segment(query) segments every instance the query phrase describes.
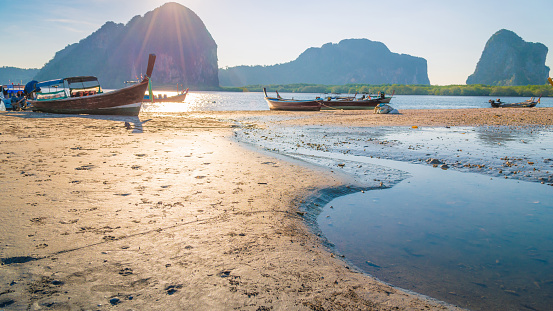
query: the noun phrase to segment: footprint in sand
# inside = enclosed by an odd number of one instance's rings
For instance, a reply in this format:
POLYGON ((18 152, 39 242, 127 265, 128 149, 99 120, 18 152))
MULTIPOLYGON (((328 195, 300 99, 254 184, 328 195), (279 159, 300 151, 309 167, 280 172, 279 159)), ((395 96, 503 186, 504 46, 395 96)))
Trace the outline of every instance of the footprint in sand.
POLYGON ((133 270, 130 268, 124 268, 119 271, 119 274, 125 276, 131 275, 133 274, 133 270))
POLYGON ((181 284, 177 284, 179 285, 170 285, 165 288, 165 292, 166 291, 168 295, 172 295, 178 291, 176 290, 182 288, 183 285, 181 284))

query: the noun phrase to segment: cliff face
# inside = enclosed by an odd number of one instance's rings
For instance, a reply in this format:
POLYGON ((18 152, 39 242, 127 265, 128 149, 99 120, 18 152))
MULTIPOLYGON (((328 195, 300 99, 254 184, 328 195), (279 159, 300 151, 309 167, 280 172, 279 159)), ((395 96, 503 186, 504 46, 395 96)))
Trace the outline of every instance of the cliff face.
POLYGON ((35 77, 38 81, 81 75, 96 75, 105 88, 119 88, 124 86, 124 81, 135 80, 145 73, 147 64, 148 54, 155 53, 157 57, 152 79, 154 85, 171 85, 182 84, 186 87, 218 87, 217 45, 201 20, 194 12, 177 3, 168 3, 142 16, 136 16, 125 25, 108 22, 88 37, 59 51, 51 61, 47 63, 35 77))
POLYGON ((270 66, 240 66, 219 70, 219 78, 222 86, 241 86, 259 84, 278 84, 305 83, 339 85, 351 83, 374 84, 430 84, 427 73, 427 63, 425 59, 403 54, 392 53, 383 43, 364 39, 346 39, 337 44, 328 43, 319 48, 309 48, 295 60, 288 63, 270 66))
POLYGON ((546 83, 549 72, 549 67, 545 66, 545 62, 548 50, 546 46, 540 43, 536 43, 526 42, 512 31, 502 29, 494 34, 487 42, 480 59, 473 74, 469 76, 466 82, 468 84, 504 85, 504 86, 525 85, 540 85, 546 83))

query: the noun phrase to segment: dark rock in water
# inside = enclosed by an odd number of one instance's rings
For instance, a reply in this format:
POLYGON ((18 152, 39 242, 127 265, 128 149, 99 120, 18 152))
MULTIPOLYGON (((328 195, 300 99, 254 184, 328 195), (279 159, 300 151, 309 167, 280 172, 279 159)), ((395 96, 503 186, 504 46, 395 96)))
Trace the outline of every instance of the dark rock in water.
POLYGON ((372 267, 376 268, 380 268, 382 267, 370 261, 366 261, 367 264, 372 267))
POLYGON ((512 31, 502 29, 494 34, 487 42, 480 59, 473 74, 469 76, 466 82, 468 84, 500 85, 504 86, 525 85, 539 85, 546 84, 550 69, 545 64, 548 48, 544 45, 540 43, 533 43, 525 41, 512 31))
POLYGON ((437 159, 430 158, 425 161, 429 164, 436 165, 443 164, 443 162, 437 159))
POLYGON ((141 16, 135 16, 126 25, 108 22, 88 37, 57 52, 53 59, 46 64, 34 78, 39 81, 74 76, 91 75, 97 77, 104 88, 120 88, 125 86, 124 81, 140 79, 141 74, 145 74, 148 54, 153 53, 157 55, 155 66, 152 76, 152 83, 174 86, 178 83, 186 87, 198 87, 211 88, 219 86, 217 56, 217 45, 201 20, 193 11, 177 3, 171 2, 141 16))
POLYGON ((280 84, 303 83, 334 85, 340 85, 352 83, 371 84, 421 84, 426 85, 430 84, 427 73, 427 63, 425 59, 404 54, 393 53, 383 43, 364 39, 347 39, 336 44, 328 43, 319 48, 312 47, 303 52, 296 60, 287 63, 270 66, 240 66, 219 70, 219 78, 222 86, 239 86, 263 84, 280 84))

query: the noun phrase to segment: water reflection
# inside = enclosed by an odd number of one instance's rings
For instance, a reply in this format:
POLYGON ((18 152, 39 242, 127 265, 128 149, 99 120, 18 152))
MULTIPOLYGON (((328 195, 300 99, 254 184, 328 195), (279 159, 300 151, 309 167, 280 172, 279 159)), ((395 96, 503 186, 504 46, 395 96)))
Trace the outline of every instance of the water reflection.
POLYGON ((508 142, 520 141, 521 142, 528 143, 533 142, 540 136, 541 132, 538 127, 531 127, 533 128, 525 127, 476 127, 476 138, 483 143, 489 145, 494 146, 502 144, 508 142))
POLYGON ((389 189, 368 191, 337 198, 326 205, 318 218, 319 226, 324 235, 335 245, 336 249, 361 269, 389 283, 425 294, 455 304, 475 310, 548 310, 553 303, 553 234, 553 189, 549 186, 532 183, 500 179, 494 179, 481 175, 420 168, 411 171, 414 176, 389 189))
MULTIPOLYGON (((142 106, 145 112, 179 112, 202 111, 250 111, 269 110, 263 94, 260 90, 253 92, 227 92, 205 91, 197 91, 189 92, 184 103, 146 103, 142 106)), ((408 109, 451 109, 474 108, 489 108, 489 97, 479 96, 431 96, 409 95, 396 95, 392 100, 391 105, 399 110, 408 109)), ((316 93, 285 93, 281 92, 281 96, 285 98, 306 99, 311 99, 324 94, 316 93)), ((538 107, 553 107, 553 98, 542 98, 541 103, 538 107)), ((161 94, 165 94, 169 97, 177 94, 176 92, 160 92, 154 91, 154 95, 161 94)), ((528 98, 505 98, 506 101, 514 102, 526 100, 528 98)))
MULTIPOLYGON (((239 111, 268 110, 268 106, 264 99, 262 93, 254 92, 242 93, 220 92, 189 92, 184 102, 174 103, 167 102, 165 103, 155 103, 147 102, 143 104, 142 111, 147 112, 181 112, 204 111, 230 111, 235 110, 239 111)), ((168 96, 176 95, 176 93, 166 92, 168 96)))
POLYGON ((419 128, 346 128, 309 126, 301 127, 245 128, 236 133, 239 139, 307 161, 349 174, 359 181, 369 184, 373 181, 384 180, 384 185, 390 185, 410 174, 413 176, 388 189, 367 191, 338 198, 327 204, 318 219, 320 230, 353 264, 389 283, 475 310, 548 310, 553 301, 553 238, 553 188, 551 184, 551 154, 553 143, 553 131, 546 127, 511 128, 491 127, 419 128), (448 171, 425 164, 428 158, 439 159, 450 166, 448 171), (397 174, 377 167, 401 170, 409 174, 397 174), (545 182, 544 184, 518 181, 511 178, 545 182), (479 174, 461 173, 453 169, 470 170, 479 174), (402 162, 379 159, 394 159, 402 162))

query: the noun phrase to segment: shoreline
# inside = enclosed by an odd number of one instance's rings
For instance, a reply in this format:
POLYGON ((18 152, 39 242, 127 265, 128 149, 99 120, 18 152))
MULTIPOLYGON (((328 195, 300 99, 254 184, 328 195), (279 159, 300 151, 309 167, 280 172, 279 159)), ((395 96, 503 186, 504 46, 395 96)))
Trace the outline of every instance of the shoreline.
POLYGON ((365 126, 369 127, 380 126, 426 126, 430 127, 453 126, 547 126, 553 125, 553 107, 535 107, 531 108, 477 108, 455 109, 402 109, 399 114, 374 114, 372 110, 331 110, 316 112, 305 112, 293 113, 282 111, 225 111, 203 112, 193 112, 189 114, 208 115, 221 119, 244 118, 262 116, 274 116, 273 124, 281 125, 320 125, 343 126, 365 126), (278 120, 279 116, 283 120, 278 120))
POLYGON ((544 113, 501 111, 499 118, 483 111, 463 111, 435 114, 436 110, 406 112, 398 117, 346 112, 292 113, 256 112, 200 112, 176 114, 146 114, 132 120, 133 130, 125 130, 123 117, 63 116, 18 113, 0 114, 0 142, 4 150, 0 159, 4 164, 0 179, 5 198, 2 207, 5 223, 1 228, 1 267, 0 302, 6 309, 79 307, 106 310, 118 305, 127 308, 172 309, 191 308, 200 310, 221 309, 263 310, 268 309, 361 309, 370 310, 415 309, 452 310, 456 308, 390 286, 348 267, 346 262, 334 256, 308 226, 301 211, 302 204, 325 189, 340 189, 351 184, 340 174, 324 174, 322 170, 244 148, 232 140, 234 120, 270 114, 281 124, 326 125, 361 124, 365 126, 418 125, 452 126, 497 119, 499 123, 518 115, 517 125, 553 125, 553 109, 542 108, 544 113))
POLYGON ((3 149, 0 160, 3 164, 0 180, 4 199, 1 208, 5 223, 0 227, 1 265, 0 303, 6 310, 77 308, 107 310, 114 308, 166 310, 177 309, 213 310, 323 309, 452 309, 430 299, 424 299, 392 287, 351 269, 341 259, 333 257, 306 225, 297 208, 317 189, 337 187, 346 183, 341 176, 324 174, 317 170, 243 148, 231 140, 233 123, 214 120, 207 114, 201 117, 142 116, 138 119, 107 117, 11 113, 0 115, 0 143, 3 149), (134 128, 127 130, 123 125, 128 119, 134 128))

